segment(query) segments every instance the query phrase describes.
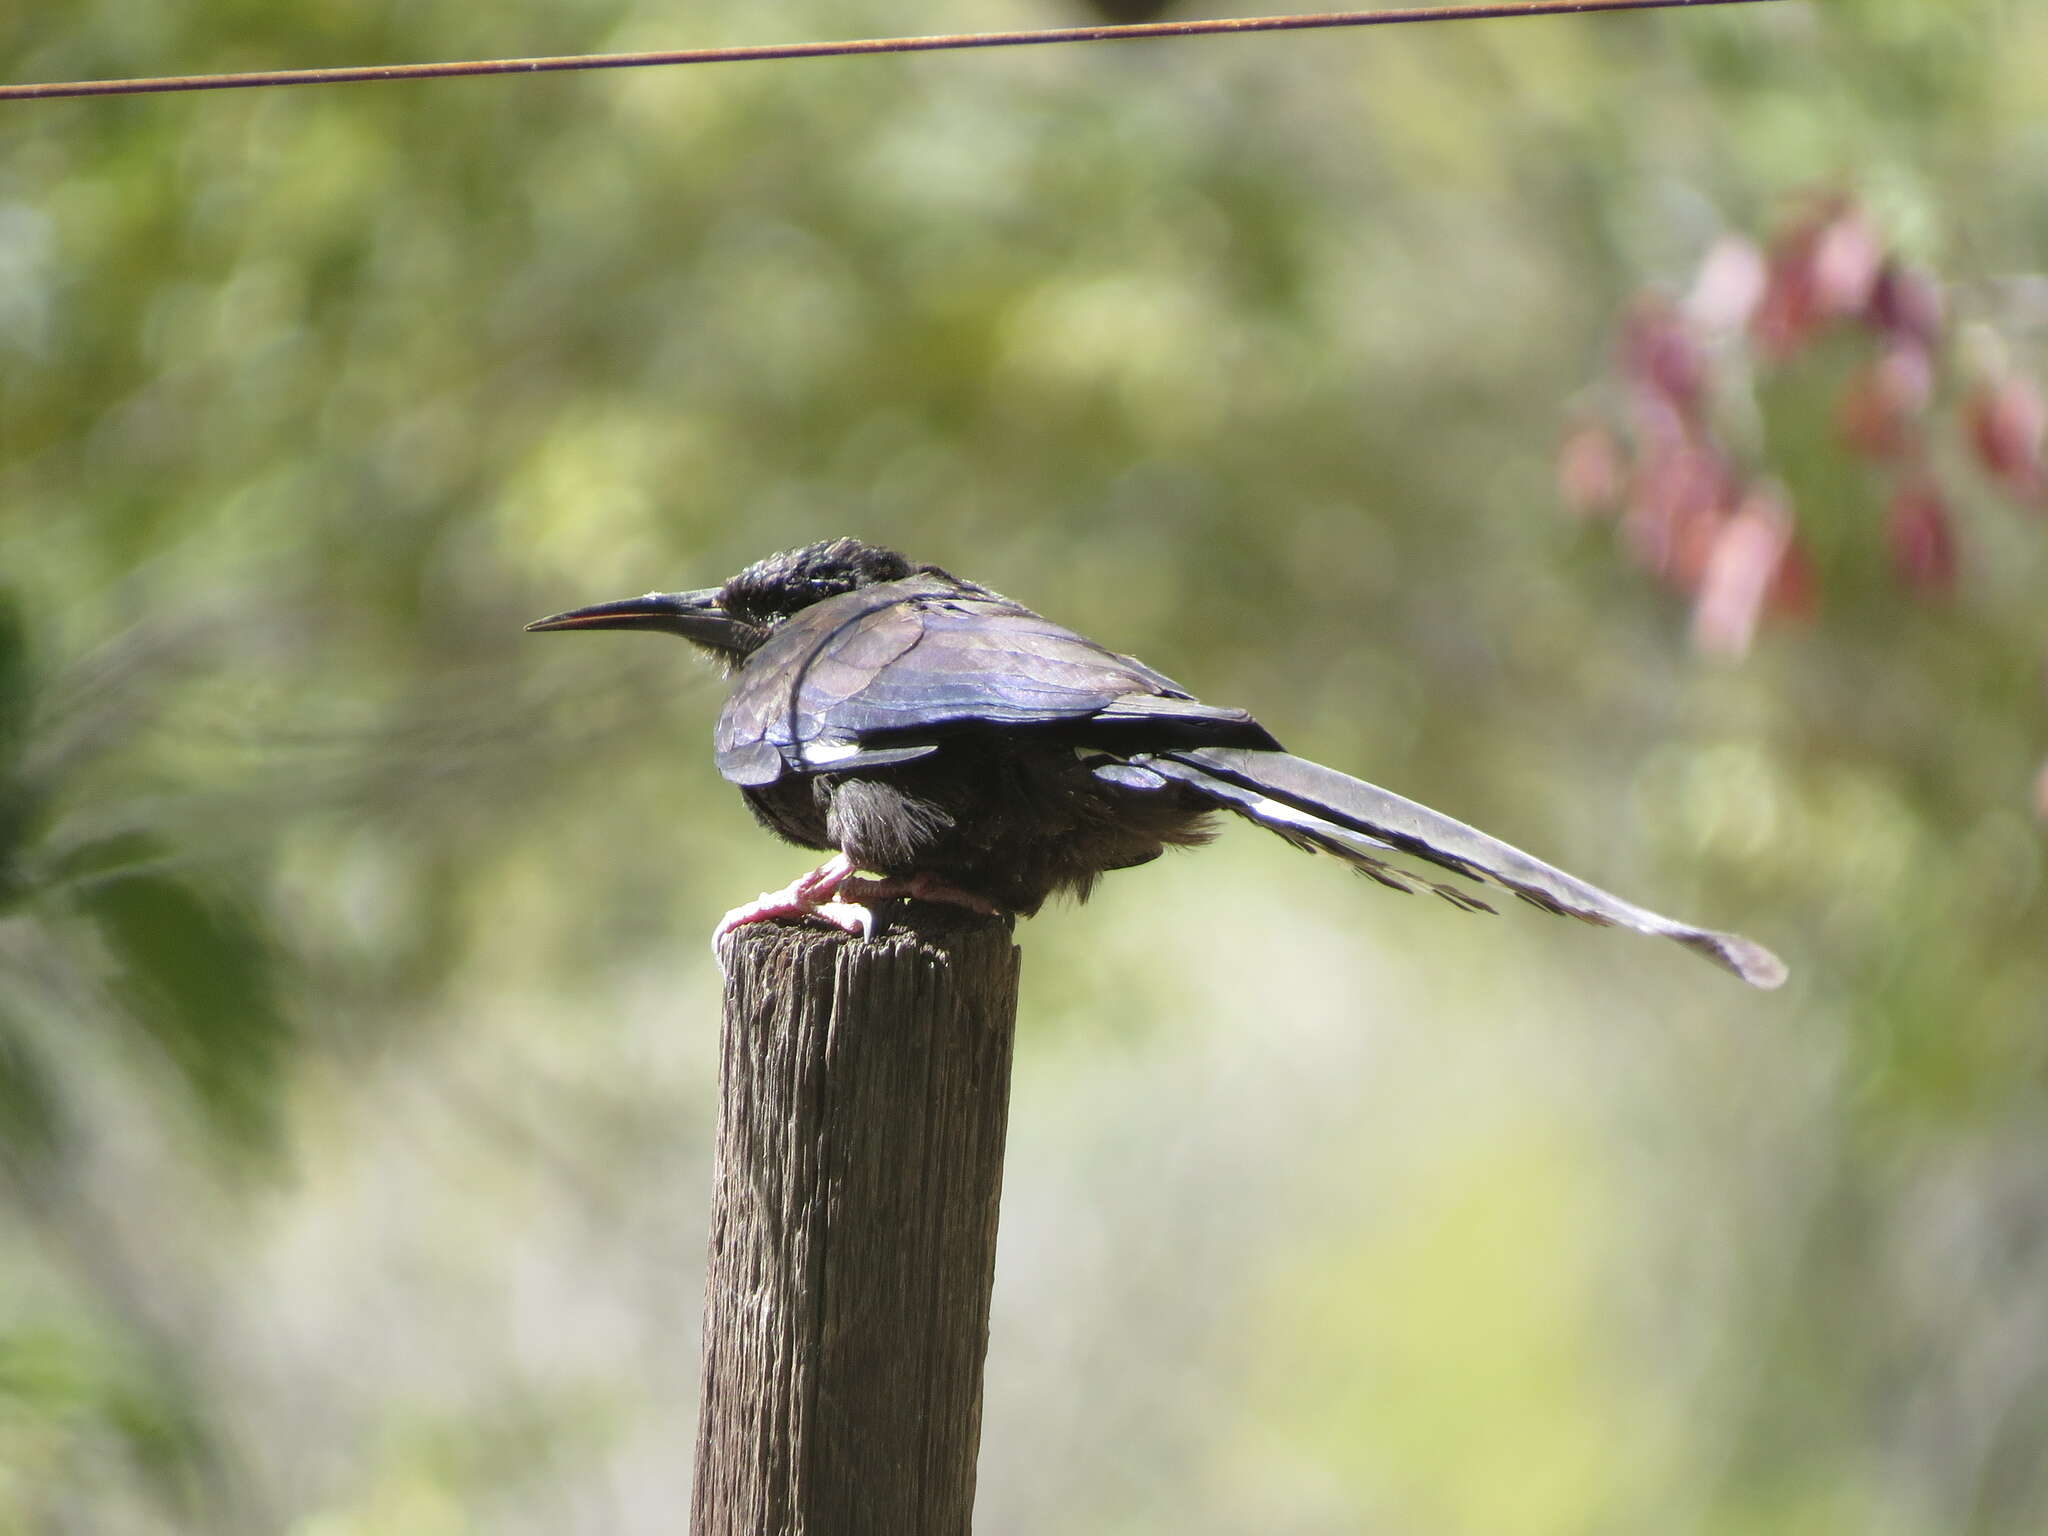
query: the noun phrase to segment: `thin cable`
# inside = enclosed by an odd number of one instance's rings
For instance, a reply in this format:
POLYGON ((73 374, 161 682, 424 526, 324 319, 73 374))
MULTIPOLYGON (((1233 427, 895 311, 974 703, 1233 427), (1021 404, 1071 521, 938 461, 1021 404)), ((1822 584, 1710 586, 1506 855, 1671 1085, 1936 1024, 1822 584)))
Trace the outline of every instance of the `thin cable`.
POLYGON ((1437 21, 1770 3, 1774 0, 1519 0, 1504 3, 1172 22, 703 49, 317 69, 96 81, 0 85, 0 101, 352 83, 934 51, 1356 27, 1437 21))

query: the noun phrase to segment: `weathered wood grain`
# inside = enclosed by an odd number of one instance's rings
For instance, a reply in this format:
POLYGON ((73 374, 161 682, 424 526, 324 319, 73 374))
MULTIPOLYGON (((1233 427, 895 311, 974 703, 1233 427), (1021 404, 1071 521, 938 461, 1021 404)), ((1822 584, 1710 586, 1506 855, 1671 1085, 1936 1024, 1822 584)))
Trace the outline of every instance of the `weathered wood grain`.
POLYGON ((905 906, 918 925, 869 941, 811 928, 756 924, 729 941, 692 1536, 965 1536, 970 1527, 1019 969, 1008 922, 905 906))

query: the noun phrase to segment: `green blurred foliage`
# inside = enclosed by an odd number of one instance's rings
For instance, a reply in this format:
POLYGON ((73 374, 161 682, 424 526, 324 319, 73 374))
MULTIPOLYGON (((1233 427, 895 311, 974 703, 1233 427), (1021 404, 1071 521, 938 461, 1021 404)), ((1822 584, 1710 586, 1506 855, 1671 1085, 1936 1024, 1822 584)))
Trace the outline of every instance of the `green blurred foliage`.
MULTIPOLYGON (((2048 370, 2048 14, 2024 0, 1838 3, 967 55, 10 105, 0 160, 0 1177, 0 1529, 667 1532, 686 1496, 717 986, 702 938, 719 910, 800 864, 761 836, 707 761, 718 684, 674 648, 629 637, 522 638, 527 617, 651 587, 705 584, 774 547, 855 531, 980 578, 1261 717, 1294 747, 1430 800, 1664 909, 1745 928, 1786 953, 1794 986, 1761 1000, 1679 953, 1522 914, 1487 922, 1395 900, 1247 831, 1031 924, 979 1524, 987 1532, 2033 1532, 2048 1524, 2047 944, 2032 782, 2041 762, 2043 524, 1970 491, 1956 600, 1916 605, 1885 578, 1870 480, 1833 439, 1830 359, 1733 390, 1730 429, 1791 494, 1820 561, 1821 611, 1730 668, 1688 654, 1683 611, 1556 504, 1549 461, 1640 286, 1682 284, 1717 234, 1762 232, 1815 185, 1853 187, 1897 244, 1947 278, 1953 313, 2048 370)), ((96 0, 0 14, 0 74, 18 81, 1065 24, 1048 5, 792 6, 250 4, 96 0)))
POLYGON ((259 924, 250 914, 208 899, 183 881, 141 872, 98 881, 78 898, 81 914, 96 926, 111 960, 110 990, 122 1009, 145 1027, 208 1114, 232 1137, 259 1145, 269 1139, 279 1107, 278 1072, 290 1029, 275 999, 270 956, 259 924))

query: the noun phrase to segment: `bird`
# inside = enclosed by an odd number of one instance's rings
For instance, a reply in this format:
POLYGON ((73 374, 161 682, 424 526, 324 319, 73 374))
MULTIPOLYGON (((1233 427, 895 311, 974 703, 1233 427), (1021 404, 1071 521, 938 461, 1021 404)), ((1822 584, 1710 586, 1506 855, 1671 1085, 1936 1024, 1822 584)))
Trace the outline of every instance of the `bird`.
POLYGON ((879 903, 909 899, 1028 918, 1055 894, 1085 899, 1103 874, 1148 863, 1170 847, 1208 842, 1218 812, 1233 812, 1302 849, 1334 856, 1379 885, 1406 893, 1432 892, 1463 912, 1494 912, 1480 892, 1505 892, 1547 912, 1673 940, 1761 989, 1782 985, 1788 969, 1769 949, 1742 936, 1681 923, 1620 898, 1423 804, 1289 752, 1246 710, 1207 704, 1157 670, 1061 626, 991 589, 880 546, 843 536, 770 555, 710 589, 652 593, 553 614, 525 626, 530 631, 639 630, 678 635, 706 653, 732 680, 714 735, 715 764, 771 833, 833 856, 789 885, 725 914, 713 943, 756 921, 811 917, 868 935, 879 903))

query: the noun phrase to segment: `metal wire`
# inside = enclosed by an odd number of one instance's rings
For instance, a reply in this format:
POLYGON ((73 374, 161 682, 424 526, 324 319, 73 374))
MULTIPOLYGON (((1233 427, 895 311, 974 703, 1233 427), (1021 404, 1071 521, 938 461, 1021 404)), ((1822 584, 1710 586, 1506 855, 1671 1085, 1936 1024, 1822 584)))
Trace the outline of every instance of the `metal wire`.
POLYGON ((334 84, 918 52, 1357 27, 1424 22, 1767 3, 1775 0, 1517 0, 1503 3, 1189 21, 684 50, 273 71, 114 80, 0 85, 0 101, 258 88, 275 86, 334 84))

